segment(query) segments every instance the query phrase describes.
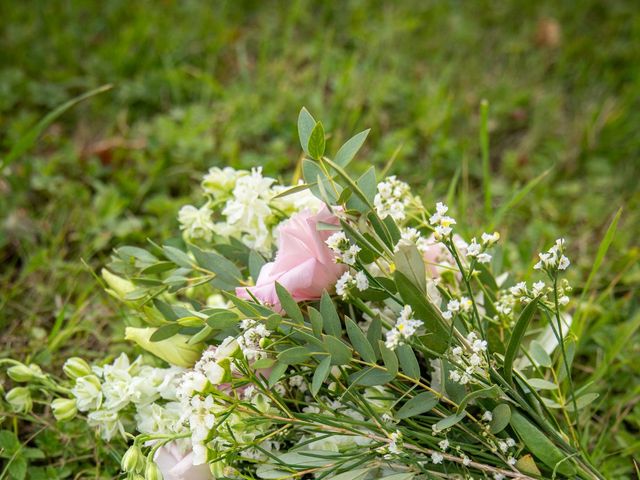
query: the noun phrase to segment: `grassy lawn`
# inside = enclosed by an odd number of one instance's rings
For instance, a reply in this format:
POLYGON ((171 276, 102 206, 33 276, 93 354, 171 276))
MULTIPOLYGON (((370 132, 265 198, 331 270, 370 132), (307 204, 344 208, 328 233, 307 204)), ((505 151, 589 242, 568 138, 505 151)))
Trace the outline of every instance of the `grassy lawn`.
MULTIPOLYGON (((2 2, 0 11, 0 160, 8 154, 40 119, 67 100, 107 83, 113 87, 71 108, 49 125, 34 145, 1 169, 0 181, 0 356, 39 362, 56 372, 69 355, 98 359, 123 349, 119 307, 104 294, 94 274, 106 261, 113 246, 166 238, 177 233, 176 210, 195 197, 200 176, 212 165, 263 166, 268 174, 290 178, 300 154, 295 125, 297 112, 304 104, 326 127, 330 152, 356 131, 373 129, 356 169, 374 164, 382 168, 394 157, 391 172, 410 182, 428 205, 448 196, 456 216, 472 233, 499 219, 498 229, 515 248, 505 262, 532 266, 534 254, 559 236, 566 237, 574 266, 570 274, 576 301, 589 302, 574 368, 583 382, 593 381, 600 391, 593 424, 585 435, 595 463, 611 478, 635 478, 631 456, 640 454, 640 405, 640 307, 638 297, 640 246, 640 135, 640 9, 635 1, 521 2, 327 2, 187 1, 135 2, 111 1, 2 2), (481 99, 489 101, 491 204, 485 208, 479 135, 481 99), (615 238, 600 269, 593 269, 600 243, 614 214, 624 208, 615 238), (529 193, 513 207, 500 211, 513 194, 541 175, 529 193), (581 289, 593 270, 591 291, 581 297, 581 289)), ((57 428, 44 408, 32 427, 23 427, 8 413, 1 428, 18 430, 22 441, 45 452, 46 460, 33 457, 30 478, 106 478, 111 478, 118 467, 80 424, 57 428)))

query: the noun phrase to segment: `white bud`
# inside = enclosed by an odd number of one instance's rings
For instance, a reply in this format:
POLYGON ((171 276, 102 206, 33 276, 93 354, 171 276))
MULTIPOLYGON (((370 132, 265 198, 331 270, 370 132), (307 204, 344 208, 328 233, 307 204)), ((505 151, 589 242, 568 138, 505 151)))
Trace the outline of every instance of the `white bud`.
POLYGON ((81 358, 77 357, 70 357, 65 363, 63 367, 64 373, 71 379, 75 379, 86 376, 92 374, 92 370, 86 361, 81 358))
POLYGON ((24 387, 15 387, 8 392, 5 397, 6 401, 10 404, 14 411, 18 412, 27 413, 31 411, 33 403, 32 400, 31 395, 28 389, 24 387))
POLYGON ((59 421, 65 421, 74 418, 77 413, 77 409, 76 400, 74 399, 59 398, 54 400, 51 405, 54 417, 59 421))

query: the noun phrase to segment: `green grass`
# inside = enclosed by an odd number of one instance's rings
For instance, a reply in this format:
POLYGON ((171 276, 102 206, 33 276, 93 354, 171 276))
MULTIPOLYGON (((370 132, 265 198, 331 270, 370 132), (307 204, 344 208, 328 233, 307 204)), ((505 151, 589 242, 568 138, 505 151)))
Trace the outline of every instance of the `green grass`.
MULTIPOLYGON (((470 234, 491 223, 496 211, 529 181, 550 170, 516 205, 502 211, 498 229, 515 247, 505 261, 516 266, 531 265, 534 253, 559 236, 566 236, 574 266, 570 275, 578 299, 608 226, 618 208, 624 208, 613 243, 582 301, 589 303, 574 369, 582 382, 592 379, 602 395, 588 436, 595 458, 611 478, 633 478, 630 456, 640 450, 638 304, 639 259, 640 93, 640 10, 634 1, 526 2, 301 2, 114 2, 4 2, 0 7, 0 154, 3 160, 38 121, 61 104, 96 87, 111 83, 114 88, 80 103, 57 118, 30 149, 3 168, 0 185, 0 322, 3 333, 0 355, 41 362, 56 372, 66 356, 78 354, 93 358, 126 348, 118 336, 122 312, 101 290, 93 275, 115 246, 175 235, 177 208, 195 197, 198 178, 210 165, 263 166, 269 174, 290 176, 300 154, 295 128, 297 112, 303 104, 324 124, 330 153, 351 134, 369 127, 373 129, 354 169, 386 164, 397 153, 391 171, 410 181, 428 205, 450 194, 456 215, 470 234), (491 203, 487 210, 480 136, 480 100, 489 100, 489 155, 483 165, 490 171, 491 203)), ((69 471, 87 468, 86 477, 110 476, 114 465, 94 467, 93 442, 84 437, 83 448, 46 450, 48 460, 33 459, 33 465, 71 465, 69 471)), ((24 442, 33 432, 7 418, 2 428, 16 429, 24 442)), ((54 440, 88 435, 78 426, 74 432, 62 432, 54 440)))

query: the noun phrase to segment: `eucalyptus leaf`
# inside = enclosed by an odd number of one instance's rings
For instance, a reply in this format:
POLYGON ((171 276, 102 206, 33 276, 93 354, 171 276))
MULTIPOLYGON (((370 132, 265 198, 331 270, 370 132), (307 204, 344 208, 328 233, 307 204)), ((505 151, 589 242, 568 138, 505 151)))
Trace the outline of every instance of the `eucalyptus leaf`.
POLYGON ((310 356, 310 352, 306 347, 300 346, 295 346, 297 347, 292 347, 281 352, 277 355, 277 359, 279 363, 283 364, 294 365, 304 363, 310 356))
POLYGON ((510 423, 522 441, 535 457, 542 461, 546 465, 551 468, 564 475, 575 475, 575 469, 567 455, 557 447, 536 427, 532 423, 519 413, 514 411, 511 416, 510 423))
POLYGON ((303 315, 297 303, 286 289, 280 284, 276 282, 275 286, 277 295, 284 310, 294 322, 301 324, 304 322, 303 315))
POLYGON ((312 395, 316 396, 318 393, 322 385, 328 376, 330 372, 332 360, 331 356, 326 356, 318 365, 314 373, 312 380, 311 391, 312 395))
POLYGON ((511 409, 508 404, 498 404, 492 411, 492 419, 490 422, 489 426, 491 433, 496 434, 500 432, 506 428, 510 421, 511 417, 511 409))
POLYGON ((331 356, 333 365, 346 365, 351 361, 352 357, 351 349, 341 340, 336 337, 328 335, 324 337, 323 342, 325 349, 331 356))
POLYGON ((411 378, 416 379, 420 379, 420 369, 419 364, 412 347, 406 344, 398 346, 395 351, 397 355, 401 368, 404 374, 411 378))
POLYGON ((185 252, 177 248, 167 245, 162 247, 164 255, 171 261, 177 265, 181 267, 188 268, 192 268, 193 261, 185 252))
POLYGON ((323 320, 323 326, 325 333, 338 337, 342 336, 342 326, 335 306, 330 296, 327 291, 323 291, 320 302, 320 310, 323 320))
POLYGON ((344 168, 348 165, 357 153, 364 143, 371 129, 367 129, 355 135, 342 145, 335 156, 334 162, 344 168))
POLYGON ((311 136, 312 132, 316 125, 316 121, 304 106, 299 113, 297 125, 298 127, 298 133, 300 141, 301 146, 305 153, 309 154, 308 148, 309 140, 311 136))
POLYGON ((433 409, 438 403, 438 398, 431 392, 421 392, 410 399, 399 409, 395 416, 399 419, 404 419, 423 414, 433 409))
POLYGON ((388 373, 395 378, 398 372, 398 360, 395 354, 392 350, 388 348, 382 340, 379 340, 379 347, 383 361, 388 373))
POLYGON ((325 135, 322 123, 318 121, 312 131, 308 143, 307 153, 314 159, 319 160, 324 155, 325 147, 325 135))
POLYGON ((345 317, 345 321, 347 334, 356 352, 358 352, 362 359, 367 362, 374 363, 376 362, 376 355, 366 336, 354 321, 347 317, 345 317))
POLYGON ((151 335, 150 340, 152 342, 158 342, 169 338, 175 335, 180 331, 181 327, 178 323, 170 323, 172 324, 165 325, 159 328, 151 335))

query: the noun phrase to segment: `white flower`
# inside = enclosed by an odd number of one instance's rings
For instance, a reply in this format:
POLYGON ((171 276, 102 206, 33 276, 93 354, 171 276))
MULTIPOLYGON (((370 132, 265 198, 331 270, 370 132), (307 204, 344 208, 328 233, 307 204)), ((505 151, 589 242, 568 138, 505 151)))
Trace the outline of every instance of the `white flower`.
POLYGON ((108 441, 111 440, 116 433, 120 433, 124 438, 125 432, 117 412, 109 410, 97 410, 90 412, 87 416, 87 422, 89 426, 97 428, 102 438, 108 441))
POLYGON ((512 466, 514 466, 517 462, 518 461, 514 458, 515 457, 509 456, 507 460, 507 463, 512 466))
POLYGON ((103 398, 100 380, 94 375, 89 375, 77 378, 75 385, 72 390, 72 393, 77 401, 77 406, 79 411, 84 412, 97 409, 101 404, 103 398))
POLYGON ((449 320, 453 317, 453 313, 450 311, 446 311, 442 313, 443 318, 447 320, 449 320))
POLYGON ((325 242, 329 249, 335 253, 335 259, 336 263, 343 263, 351 266, 355 264, 357 255, 361 251, 360 247, 356 245, 352 245, 343 232, 336 232, 329 237, 325 242))
POLYGON ((358 271, 355 276, 355 278, 356 286, 359 291, 363 291, 369 288, 369 283, 368 279, 366 275, 363 271, 358 271))
POLYGON ((452 299, 454 300, 450 300, 447 305, 447 310, 454 313, 459 311, 460 309, 460 303, 458 300, 452 299))
POLYGON ((516 444, 516 443, 513 438, 509 437, 506 440, 507 445, 510 447, 514 447, 516 444))
POLYGON ((212 211, 207 203, 199 209, 191 205, 183 206, 179 211, 178 216, 178 220, 180 224, 180 229, 184 231, 186 236, 190 239, 202 239, 206 241, 210 241, 215 230, 215 226, 212 220, 212 211))
POLYGON ((471 243, 467 246, 466 255, 469 257, 475 257, 481 253, 481 245, 477 243, 475 238, 472 238, 471 243))
POLYGON ((405 305, 402 310, 397 320, 395 325, 386 335, 386 343, 387 348, 394 349, 404 340, 409 338, 415 334, 418 328, 420 328, 424 323, 420 320, 413 319, 413 313, 411 308, 409 305, 405 305))
POLYGON ((204 191, 216 197, 230 195, 236 183, 238 177, 247 174, 243 171, 238 171, 230 167, 226 167, 222 169, 213 166, 203 178, 202 187, 204 191))
POLYGON ((391 440, 387 447, 388 452, 392 454, 398 455, 402 453, 402 449, 403 441, 402 434, 400 431, 396 431, 390 434, 391 440))
POLYGON ((508 446, 506 442, 501 440, 499 441, 498 442, 498 447, 502 452, 506 452, 508 450, 508 446))
POLYGON ((561 270, 566 270, 570 264, 570 262, 568 258, 564 255, 562 255, 559 261, 558 265, 558 269, 561 270))
POLYGON ((406 217, 405 208, 411 201, 410 187, 404 182, 400 181, 394 176, 390 176, 385 181, 381 182, 377 185, 377 193, 374 198, 374 206, 379 216, 383 219, 390 215, 395 221, 401 221, 406 217))
POLYGON ((480 253, 477 257, 477 261, 482 264, 485 264, 491 262, 492 258, 493 257, 489 254, 485 253, 480 253))
POLYGON ((483 413, 482 420, 487 422, 491 422, 493 418, 492 413, 493 412, 487 411, 486 411, 483 413))
POLYGON ((353 282, 353 277, 349 272, 345 272, 338 280, 335 286, 336 294, 341 296, 343 299, 347 296, 350 284, 353 282))
POLYGON ((448 439, 443 439, 445 440, 442 440, 438 443, 439 447, 442 451, 446 451, 449 447, 449 443, 448 439))
POLYGON ((545 287, 545 283, 543 281, 539 281, 532 284, 532 292, 533 296, 537 297, 538 296, 542 293, 545 287))
POLYGON ((563 306, 565 306, 569 303, 570 299, 568 296, 564 295, 558 299, 559 304, 563 306))
POLYGON ((496 243, 500 238, 500 234, 497 232, 493 232, 492 234, 484 233, 481 235, 483 245, 487 247, 492 245, 496 243))
POLYGON ((525 295, 529 292, 527 292, 527 287, 525 282, 519 282, 514 286, 509 289, 512 295, 516 296, 516 297, 520 296, 525 295))
POLYGON ((434 464, 441 464, 444 458, 441 454, 437 452, 433 452, 431 455, 431 459, 434 464))
POLYGON ((462 455, 462 462, 464 466, 469 466, 471 462, 471 461, 467 455, 463 454, 462 455))

